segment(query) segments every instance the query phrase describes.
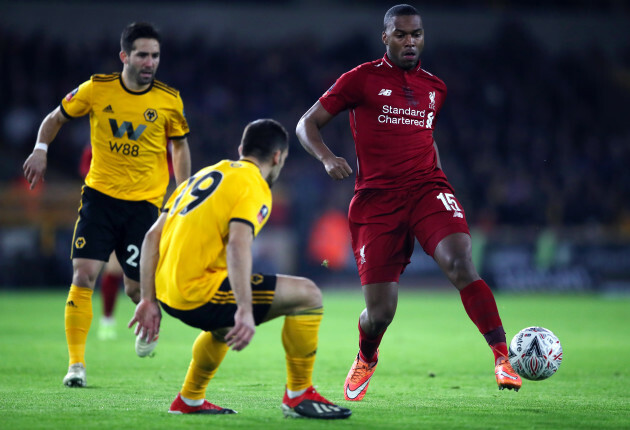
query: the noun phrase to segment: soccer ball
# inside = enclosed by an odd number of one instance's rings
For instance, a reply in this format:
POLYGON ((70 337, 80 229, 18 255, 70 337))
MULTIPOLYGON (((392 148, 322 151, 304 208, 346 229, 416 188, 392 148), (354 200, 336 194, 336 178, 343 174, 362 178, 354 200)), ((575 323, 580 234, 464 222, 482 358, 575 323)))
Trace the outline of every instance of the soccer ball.
POLYGON ((563 350, 559 340, 550 330, 540 327, 527 327, 515 335, 512 340, 509 347, 509 357, 510 363, 516 372, 522 377, 529 380, 544 380, 556 373, 562 361, 563 350))

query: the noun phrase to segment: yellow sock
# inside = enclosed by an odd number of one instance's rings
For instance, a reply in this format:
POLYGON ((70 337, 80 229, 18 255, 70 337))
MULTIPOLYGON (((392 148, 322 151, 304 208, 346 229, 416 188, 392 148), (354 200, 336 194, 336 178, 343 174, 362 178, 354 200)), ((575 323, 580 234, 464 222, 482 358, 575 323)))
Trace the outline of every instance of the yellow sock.
POLYGON ((218 340, 213 336, 211 332, 202 332, 197 338, 193 346, 193 356, 181 391, 181 395, 189 399, 195 400, 204 399, 208 384, 215 374, 220 364, 228 351, 228 347, 226 343, 218 340))
POLYGON ((79 287, 75 285, 71 285, 65 308, 65 329, 69 355, 69 365, 76 363, 83 363, 85 366, 85 349, 87 337, 91 324, 93 314, 92 309, 92 297, 93 291, 89 288, 79 287))
POLYGON ((312 375, 317 348, 319 327, 323 316, 323 307, 309 309, 290 315, 286 316, 282 331, 282 341, 286 352, 287 374, 287 389, 294 391, 304 390, 312 385, 312 375))

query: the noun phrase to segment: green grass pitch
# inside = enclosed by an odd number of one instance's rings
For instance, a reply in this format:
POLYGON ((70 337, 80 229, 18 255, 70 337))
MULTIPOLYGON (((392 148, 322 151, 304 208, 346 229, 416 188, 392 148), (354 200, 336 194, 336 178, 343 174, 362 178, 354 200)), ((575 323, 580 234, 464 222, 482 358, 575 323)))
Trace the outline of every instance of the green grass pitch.
POLYGON ((280 408, 285 381, 284 356, 280 340, 281 318, 259 327, 251 345, 242 352, 229 352, 208 391, 208 400, 240 412, 231 416, 174 416, 165 412, 181 387, 197 332, 165 314, 156 357, 141 359, 135 356, 132 331, 125 328, 134 308, 128 298, 120 296, 117 310, 118 340, 102 342, 95 337, 101 310, 97 293, 94 297, 94 319, 87 346, 88 389, 68 389, 61 384, 68 364, 63 321, 65 290, 16 292, 0 291, 0 429, 281 429, 599 429, 630 429, 630 298, 589 295, 519 295, 497 294, 497 301, 509 340, 519 329, 532 325, 541 325, 555 332, 564 347, 564 361, 557 374, 545 381, 525 381, 520 392, 498 391, 493 373, 492 353, 463 310, 457 291, 401 291, 397 314, 383 341, 379 365, 364 401, 355 403, 343 401, 342 384, 358 348, 357 319, 364 303, 359 289, 339 291, 324 289, 325 312, 314 375, 315 384, 324 396, 354 411, 348 421, 284 420, 280 408))

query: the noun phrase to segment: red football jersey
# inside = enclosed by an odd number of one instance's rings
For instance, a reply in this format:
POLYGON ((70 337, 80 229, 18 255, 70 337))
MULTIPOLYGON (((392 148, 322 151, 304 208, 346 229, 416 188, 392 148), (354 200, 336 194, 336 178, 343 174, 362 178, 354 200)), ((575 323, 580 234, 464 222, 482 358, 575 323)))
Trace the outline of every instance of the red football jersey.
POLYGON ((421 68, 419 63, 415 69, 406 71, 393 64, 386 55, 382 59, 362 64, 341 76, 336 82, 318 101, 333 116, 348 108, 357 158, 357 166, 355 190, 371 188, 384 189, 407 188, 437 176, 445 178, 441 170, 437 169, 437 155, 433 146, 433 132, 435 121, 446 96, 447 88, 442 80, 421 68))

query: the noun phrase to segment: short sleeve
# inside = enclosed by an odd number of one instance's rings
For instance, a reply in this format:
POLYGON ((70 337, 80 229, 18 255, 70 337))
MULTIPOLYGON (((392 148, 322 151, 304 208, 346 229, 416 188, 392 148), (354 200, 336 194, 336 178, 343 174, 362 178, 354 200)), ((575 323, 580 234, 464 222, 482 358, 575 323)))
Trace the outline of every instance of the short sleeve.
POLYGON ((78 87, 69 93, 62 99, 61 104, 62 113, 70 119, 83 116, 89 113, 92 107, 93 93, 93 82, 90 80, 83 83, 78 87))
POLYGON ((321 96, 319 100, 321 104, 327 112, 334 116, 342 111, 353 107, 357 105, 361 102, 363 95, 362 90, 363 86, 362 81, 365 80, 361 77, 364 75, 359 68, 355 68, 340 76, 335 83, 321 96))
POLYGON ((173 110, 169 119, 167 127, 167 135, 169 139, 181 139, 187 136, 190 132, 184 110, 182 98, 178 94, 175 108, 173 110))
POLYGON ((230 216, 230 221, 239 221, 248 224, 252 227, 254 236, 257 236, 260 231, 266 223, 269 218, 271 211, 271 199, 264 190, 253 190, 254 186, 248 187, 247 191, 241 194, 239 199, 235 205, 230 216))

